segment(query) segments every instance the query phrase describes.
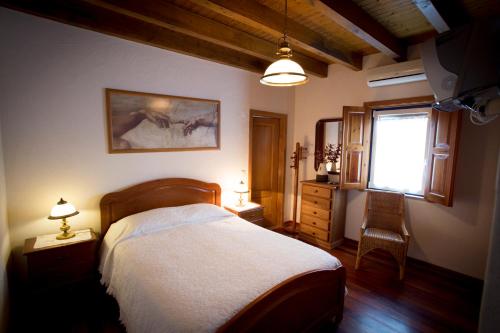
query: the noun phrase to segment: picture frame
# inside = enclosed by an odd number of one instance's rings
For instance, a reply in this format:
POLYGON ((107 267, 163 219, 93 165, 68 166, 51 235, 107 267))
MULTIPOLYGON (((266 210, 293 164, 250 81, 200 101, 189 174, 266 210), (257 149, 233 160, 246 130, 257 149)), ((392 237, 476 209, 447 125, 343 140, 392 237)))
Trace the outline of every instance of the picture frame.
POLYGON ((216 150, 220 150, 220 101, 215 100, 140 92, 105 88, 107 124, 108 148, 108 153, 129 153, 216 150))

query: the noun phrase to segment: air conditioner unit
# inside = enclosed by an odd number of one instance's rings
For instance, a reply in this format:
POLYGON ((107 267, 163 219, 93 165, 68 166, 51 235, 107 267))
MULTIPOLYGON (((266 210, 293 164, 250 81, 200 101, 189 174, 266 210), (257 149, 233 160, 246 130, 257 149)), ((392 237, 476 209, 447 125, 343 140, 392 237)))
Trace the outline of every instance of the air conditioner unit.
POLYGON ((403 62, 371 69, 367 71, 367 83, 369 87, 377 87, 400 84, 413 82, 426 80, 427 79, 421 59, 411 61, 403 62))

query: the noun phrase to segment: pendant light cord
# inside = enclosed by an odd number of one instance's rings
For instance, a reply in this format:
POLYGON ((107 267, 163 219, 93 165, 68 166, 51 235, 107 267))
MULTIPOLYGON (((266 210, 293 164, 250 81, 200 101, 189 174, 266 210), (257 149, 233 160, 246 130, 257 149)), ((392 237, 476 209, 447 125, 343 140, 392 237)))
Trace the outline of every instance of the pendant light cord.
POLYGON ((284 28, 284 37, 286 41, 287 33, 287 0, 285 0, 285 11, 284 28))

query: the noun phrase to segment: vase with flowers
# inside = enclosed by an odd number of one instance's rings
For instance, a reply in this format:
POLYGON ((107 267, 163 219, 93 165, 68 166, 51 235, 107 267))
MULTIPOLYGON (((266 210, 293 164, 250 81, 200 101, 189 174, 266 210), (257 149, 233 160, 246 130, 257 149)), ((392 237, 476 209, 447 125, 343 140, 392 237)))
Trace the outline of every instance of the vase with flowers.
POLYGON ((323 162, 325 163, 329 176, 329 182, 334 184, 339 183, 339 179, 338 164, 340 160, 340 157, 342 149, 342 144, 335 144, 327 143, 323 151, 323 162))

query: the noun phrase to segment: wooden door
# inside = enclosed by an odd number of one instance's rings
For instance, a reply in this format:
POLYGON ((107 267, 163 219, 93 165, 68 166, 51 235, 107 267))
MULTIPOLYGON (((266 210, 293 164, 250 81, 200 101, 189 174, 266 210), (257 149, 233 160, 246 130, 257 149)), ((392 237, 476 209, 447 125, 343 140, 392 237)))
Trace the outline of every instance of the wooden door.
POLYGON ((250 121, 250 147, 249 170, 250 197, 251 201, 262 204, 264 213, 264 227, 271 228, 275 228, 280 227, 283 223, 283 208, 285 164, 286 130, 286 115, 259 111, 251 110, 250 121))

